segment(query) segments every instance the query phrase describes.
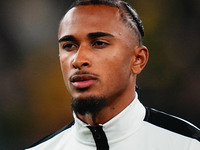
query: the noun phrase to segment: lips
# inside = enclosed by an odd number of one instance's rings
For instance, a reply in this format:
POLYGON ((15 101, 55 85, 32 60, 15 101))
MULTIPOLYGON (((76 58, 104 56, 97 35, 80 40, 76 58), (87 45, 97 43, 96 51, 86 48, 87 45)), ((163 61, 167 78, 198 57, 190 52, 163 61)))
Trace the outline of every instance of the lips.
POLYGON ((87 88, 91 86, 97 79, 98 78, 93 75, 87 74, 83 74, 81 75, 73 75, 70 79, 70 81, 74 87, 81 89, 83 88, 87 88))

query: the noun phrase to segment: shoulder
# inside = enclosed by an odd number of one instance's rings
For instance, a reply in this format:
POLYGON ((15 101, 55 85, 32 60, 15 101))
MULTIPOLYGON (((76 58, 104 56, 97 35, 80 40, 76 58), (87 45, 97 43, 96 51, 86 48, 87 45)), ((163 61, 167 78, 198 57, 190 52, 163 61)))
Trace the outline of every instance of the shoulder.
POLYGON ((49 135, 41 139, 26 149, 28 149, 34 147, 51 139, 60 134, 69 129, 74 125, 74 121, 73 121, 61 129, 57 131, 56 132, 49 135))
POLYGON ((180 134, 184 136, 192 138, 197 140, 200 141, 200 129, 195 126, 187 121, 178 117, 171 115, 161 111, 159 111, 155 109, 146 107, 146 115, 144 121, 148 122, 152 124, 161 128, 163 128, 170 131, 180 134))

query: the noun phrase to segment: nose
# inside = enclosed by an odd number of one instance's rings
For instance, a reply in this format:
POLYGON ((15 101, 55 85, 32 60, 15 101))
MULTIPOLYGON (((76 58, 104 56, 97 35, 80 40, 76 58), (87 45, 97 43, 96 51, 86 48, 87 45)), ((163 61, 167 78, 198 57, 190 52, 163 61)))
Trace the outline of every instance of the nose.
POLYGON ((81 48, 81 46, 78 51, 76 53, 73 60, 72 61, 72 66, 76 69, 81 69, 81 68, 90 66, 89 55, 90 55, 88 51, 87 52, 85 48, 81 48))

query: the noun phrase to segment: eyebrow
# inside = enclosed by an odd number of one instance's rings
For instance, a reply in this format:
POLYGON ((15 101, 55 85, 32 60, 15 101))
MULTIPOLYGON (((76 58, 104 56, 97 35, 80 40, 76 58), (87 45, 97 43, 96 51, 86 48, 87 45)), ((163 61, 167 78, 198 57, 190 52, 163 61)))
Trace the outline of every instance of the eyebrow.
POLYGON ((96 32, 92 33, 89 33, 87 36, 92 39, 106 36, 113 37, 115 36, 113 35, 108 33, 102 32, 96 32))
MULTIPOLYGON (((87 37, 91 39, 93 39, 101 37, 109 36, 110 37, 114 37, 114 35, 108 33, 102 32, 95 32, 91 33, 88 33, 87 37)), ((72 35, 68 35, 64 36, 58 40, 59 43, 65 41, 77 41, 77 39, 72 35)))
POLYGON ((59 43, 65 41, 77 41, 75 37, 71 35, 68 35, 64 36, 58 40, 59 43))

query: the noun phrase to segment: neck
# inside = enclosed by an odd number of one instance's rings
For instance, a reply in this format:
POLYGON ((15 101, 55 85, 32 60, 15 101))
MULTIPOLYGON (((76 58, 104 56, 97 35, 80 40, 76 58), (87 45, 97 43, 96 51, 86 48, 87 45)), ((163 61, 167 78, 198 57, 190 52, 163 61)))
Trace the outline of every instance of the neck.
POLYGON ((78 118, 87 124, 94 126, 99 124, 103 124, 107 122, 113 118, 126 108, 133 100, 135 97, 135 92, 132 93, 125 97, 127 98, 123 97, 125 96, 115 98, 115 100, 108 100, 108 102, 107 106, 104 107, 99 113, 95 114, 86 114, 84 115, 76 114, 78 118))

